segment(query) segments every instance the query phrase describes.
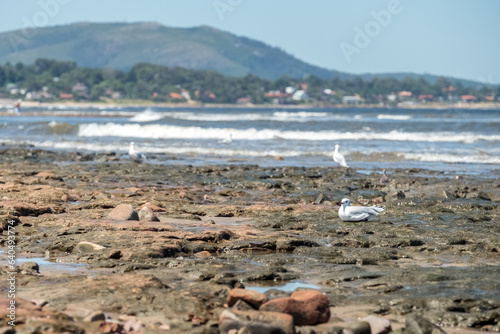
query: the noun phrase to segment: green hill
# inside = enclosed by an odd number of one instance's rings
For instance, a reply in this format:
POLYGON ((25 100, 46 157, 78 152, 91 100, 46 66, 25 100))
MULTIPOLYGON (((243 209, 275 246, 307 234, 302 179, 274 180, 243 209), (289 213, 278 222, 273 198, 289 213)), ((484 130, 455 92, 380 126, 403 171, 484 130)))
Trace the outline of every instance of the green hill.
MULTIPOLYGON (((312 75, 325 79, 335 78, 344 79, 353 79, 354 75, 311 65, 298 59, 282 50, 248 38, 239 36, 206 26, 190 28, 173 28, 154 23, 90 23, 86 22, 60 26, 45 27, 29 31, 30 35, 27 39, 22 30, 0 33, 0 65, 6 62, 32 64, 39 58, 72 61, 83 67, 100 68, 113 68, 123 70, 128 70, 138 63, 147 63, 192 69, 211 70, 230 76, 239 77, 249 74, 268 79, 274 79, 284 76, 299 78, 312 75)), ((369 81, 374 77, 383 78, 390 77, 400 79, 406 77, 423 78, 433 83, 437 76, 408 73, 389 73, 387 74, 365 74, 358 76, 369 81)), ((466 87, 477 84, 464 80, 451 79, 451 83, 459 81, 466 87)))

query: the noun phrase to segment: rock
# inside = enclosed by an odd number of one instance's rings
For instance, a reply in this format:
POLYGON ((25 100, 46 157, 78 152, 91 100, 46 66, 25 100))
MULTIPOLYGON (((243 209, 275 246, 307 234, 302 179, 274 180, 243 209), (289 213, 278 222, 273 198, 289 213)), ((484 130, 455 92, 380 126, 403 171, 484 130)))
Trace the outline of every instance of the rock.
POLYGON ((79 200, 79 197, 77 195, 69 194, 63 194, 61 197, 61 201, 66 202, 75 202, 79 200))
POLYGON ((108 215, 109 218, 119 220, 139 220, 139 217, 137 213, 133 207, 129 204, 120 204, 111 211, 108 215))
POLYGON ((385 195, 385 199, 386 201, 390 200, 399 199, 405 199, 406 197, 406 196, 403 191, 399 190, 394 190, 385 195))
POLYGON ((292 315, 296 325, 300 326, 305 325, 314 325, 327 322, 330 317, 330 305, 328 298, 322 293, 316 290, 304 290, 295 292, 289 297, 272 299, 260 307, 261 311, 286 313, 292 315))
POLYGON ((371 329, 371 334, 384 334, 389 332, 392 330, 390 321, 387 319, 379 317, 372 315, 370 315, 360 320, 370 323, 369 324, 371 329))
POLYGON ((52 172, 48 171, 43 171, 36 174, 35 177, 37 177, 43 180, 52 180, 63 181, 63 179, 59 176, 52 172))
POLYGON ((371 332, 371 328, 369 323, 364 321, 359 321, 361 322, 355 322, 346 324, 343 329, 342 334, 372 334, 371 332))
POLYGON ((147 207, 151 208, 154 212, 166 212, 166 209, 163 208, 156 205, 154 205, 148 202, 148 203, 143 204, 140 208, 141 209, 145 207, 147 207))
POLYGON ((236 330, 236 334, 242 328, 246 328, 250 333, 269 334, 276 334, 280 333, 287 334, 294 334, 295 332, 293 317, 287 314, 273 312, 251 311, 224 310, 219 317, 219 329, 220 333, 227 333, 236 330))
POLYGON ((83 320, 86 322, 92 322, 101 321, 105 321, 106 319, 105 313, 99 310, 100 311, 95 311, 86 316, 83 320))
POLYGON ((122 252, 119 250, 115 250, 117 251, 112 251, 109 256, 110 259, 120 259, 122 256, 122 252))
POLYGON ((323 194, 321 192, 317 197, 314 202, 314 204, 318 205, 322 203, 323 201, 324 203, 325 198, 323 194))
POLYGON ((255 308, 251 306, 251 305, 244 301, 240 299, 241 300, 236 301, 236 302, 232 307, 232 309, 244 311, 248 311, 255 310, 255 308))
POLYGON ((192 255, 199 258, 203 258, 210 257, 212 254, 210 252, 206 251, 200 251, 202 252, 198 252, 192 255))
POLYGON ((269 300, 266 295, 262 293, 251 290, 237 288, 229 291, 227 302, 229 307, 232 307, 238 300, 242 300, 250 305, 256 309, 258 309, 263 304, 269 300))
POLYGON ((37 216, 41 215, 45 213, 52 213, 52 210, 48 207, 39 207, 33 204, 24 202, 14 201, 4 201, 0 202, 0 206, 14 211, 14 215, 19 216, 37 216))
POLYGON ((76 245, 76 250, 83 253, 87 253, 97 251, 104 249, 105 249, 105 247, 94 243, 83 241, 85 242, 81 242, 76 245))
POLYGON ((443 330, 435 325, 430 321, 415 314, 411 314, 405 318, 405 327, 403 331, 404 334, 432 334, 445 333, 443 330))
POLYGON ((144 324, 136 319, 129 319, 123 326, 124 330, 128 333, 129 332, 139 331, 140 329, 144 327, 144 324))
POLYGON ((156 221, 156 222, 160 221, 154 212, 150 207, 146 206, 145 206, 141 208, 138 214, 139 220, 144 221, 156 221))
POLYGON ((99 329, 100 333, 107 334, 123 333, 124 329, 123 325, 118 323, 110 322, 103 322, 99 325, 99 329))
POLYGON ((477 198, 480 199, 487 201, 491 201, 491 198, 485 192, 481 191, 479 192, 472 192, 467 194, 466 197, 466 198, 475 199, 477 198))
POLYGON ((39 273, 39 266, 36 262, 30 261, 29 262, 25 262, 20 265, 20 267, 21 273, 29 275, 35 275, 39 273))

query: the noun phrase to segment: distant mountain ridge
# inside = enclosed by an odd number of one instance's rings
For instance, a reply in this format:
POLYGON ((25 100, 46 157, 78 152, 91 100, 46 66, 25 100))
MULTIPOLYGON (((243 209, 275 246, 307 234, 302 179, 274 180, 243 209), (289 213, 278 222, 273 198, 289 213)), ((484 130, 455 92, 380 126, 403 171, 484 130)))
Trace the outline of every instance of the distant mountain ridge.
MULTIPOLYGON (((192 69, 212 70, 230 76, 238 77, 250 74, 264 78, 275 79, 285 75, 294 78, 300 78, 309 75, 325 78, 353 79, 356 75, 327 69, 312 65, 300 60, 280 49, 246 37, 242 37, 207 26, 188 28, 174 28, 151 22, 135 23, 93 23, 84 22, 65 25, 39 28, 32 32, 32 38, 24 38, 22 30, 0 33, 0 63, 10 62, 14 64, 20 62, 31 64, 39 58, 74 61, 80 66, 95 68, 111 68, 127 70, 137 63, 148 63, 192 69)), ((405 77, 422 78, 432 81, 440 76, 407 73, 389 73, 385 74, 367 74, 357 75, 365 80, 377 77, 392 77, 400 79, 405 77)), ((453 82, 460 82, 465 86, 475 86, 479 84, 473 81, 449 78, 453 82)))

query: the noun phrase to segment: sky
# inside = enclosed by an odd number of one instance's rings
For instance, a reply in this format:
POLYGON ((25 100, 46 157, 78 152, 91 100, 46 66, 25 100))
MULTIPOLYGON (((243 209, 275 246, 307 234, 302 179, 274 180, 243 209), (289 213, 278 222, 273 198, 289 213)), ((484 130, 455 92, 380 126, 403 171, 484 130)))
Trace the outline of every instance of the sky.
POLYGON ((27 27, 40 27, 82 22, 137 22, 152 21, 173 27, 189 27, 207 25, 241 36, 252 38, 280 48, 306 62, 326 68, 355 74, 368 73, 407 72, 442 75, 489 83, 500 84, 500 67, 498 61, 500 53, 500 0, 494 0, 270 0, 63 0, 21 0, 0 2, 0 10, 4 14, 0 22, 0 32, 10 31, 27 27))

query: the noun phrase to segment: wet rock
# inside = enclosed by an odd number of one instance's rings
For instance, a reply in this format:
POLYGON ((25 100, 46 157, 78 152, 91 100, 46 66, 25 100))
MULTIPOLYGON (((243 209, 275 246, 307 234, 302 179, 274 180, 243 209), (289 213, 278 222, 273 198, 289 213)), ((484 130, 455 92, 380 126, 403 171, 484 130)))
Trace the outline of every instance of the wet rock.
POLYGON ((411 314, 405 318, 405 327, 402 334, 435 334, 446 333, 442 329, 435 325, 430 321, 415 314, 411 314))
POLYGON ((36 262, 32 261, 28 261, 30 262, 25 262, 20 265, 20 269, 21 273, 28 275, 35 275, 39 273, 39 266, 36 262))
POLYGON ((362 321, 368 322, 370 326, 371 334, 385 334, 391 331, 391 324, 389 320, 384 318, 378 317, 374 315, 370 315, 362 319, 362 321))
POLYGON ((84 321, 87 322, 105 321, 106 320, 106 316, 104 312, 102 311, 95 311, 91 313, 84 318, 84 321))
POLYGON ((376 334, 371 332, 371 328, 369 323, 365 321, 359 321, 357 322, 349 323, 345 325, 342 334, 376 334))
POLYGON ((244 311, 248 311, 255 310, 255 308, 251 306, 251 305, 244 301, 240 299, 241 300, 236 301, 232 307, 232 309, 244 311))
POLYGON ((219 327, 220 333, 226 334, 235 329, 237 334, 239 329, 246 328, 250 333, 269 334, 294 334, 295 332, 293 317, 287 314, 272 312, 252 311, 224 310, 219 317, 219 327))
POLYGON ((83 241, 83 242, 78 243, 75 248, 76 248, 76 250, 82 253, 88 253, 103 250, 101 249, 105 249, 105 247, 95 243, 83 241))
POLYGON ((260 308, 261 311, 276 312, 286 313, 292 315, 297 326, 298 325, 314 325, 327 322, 330 317, 329 299, 322 293, 316 290, 303 290, 301 291, 296 291, 288 298, 279 298, 271 300, 264 304, 260 308))
POLYGON ((139 217, 137 213, 133 207, 129 204, 120 204, 111 211, 108 215, 109 218, 119 220, 139 220, 139 217))
POLYGON ((160 221, 154 212, 150 207, 145 206, 141 208, 138 214, 139 220, 144 221, 156 221, 156 222, 160 221))
POLYGON ((203 258, 210 257, 212 254, 210 252, 206 251, 202 251, 194 254, 192 255, 199 258, 203 258))
POLYGON ((229 291, 228 298, 227 302, 229 307, 232 307, 238 300, 242 300, 257 309, 263 304, 269 300, 266 295, 262 293, 251 290, 243 289, 236 288, 229 291))

